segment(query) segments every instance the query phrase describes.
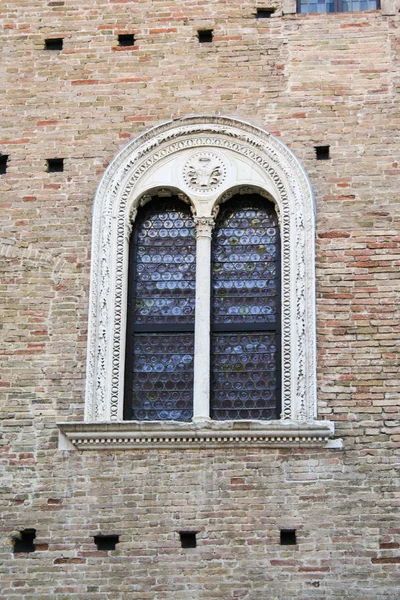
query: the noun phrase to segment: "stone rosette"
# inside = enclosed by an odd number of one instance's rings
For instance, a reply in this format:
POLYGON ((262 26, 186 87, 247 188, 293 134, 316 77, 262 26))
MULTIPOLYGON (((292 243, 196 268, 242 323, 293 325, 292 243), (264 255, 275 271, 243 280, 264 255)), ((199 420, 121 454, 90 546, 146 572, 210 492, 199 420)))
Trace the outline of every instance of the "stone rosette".
POLYGON ((227 166, 225 160, 219 155, 210 151, 196 152, 186 160, 183 166, 183 181, 188 189, 200 194, 206 194, 214 191, 221 187, 226 180, 227 174, 227 166))

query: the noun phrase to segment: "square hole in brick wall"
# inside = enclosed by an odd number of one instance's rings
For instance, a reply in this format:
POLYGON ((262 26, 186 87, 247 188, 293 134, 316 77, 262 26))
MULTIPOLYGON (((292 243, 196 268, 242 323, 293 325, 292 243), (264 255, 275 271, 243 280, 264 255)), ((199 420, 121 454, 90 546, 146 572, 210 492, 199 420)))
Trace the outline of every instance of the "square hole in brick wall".
POLYGON ((8 155, 0 155, 0 174, 5 174, 7 171, 7 167, 8 155))
POLYGON ((213 30, 209 29, 211 30, 198 30, 198 37, 199 43, 211 43, 213 40, 213 30))
POLYGON ((256 14, 256 19, 265 19, 270 18, 273 13, 275 12, 275 8, 258 8, 256 14))
POLYGON ((47 159, 47 171, 51 173, 52 172, 63 172, 64 170, 64 159, 62 158, 54 158, 52 159, 47 159))
POLYGON ((45 39, 45 49, 48 50, 57 51, 61 51, 63 48, 63 38, 48 38, 50 39, 45 39))
POLYGON ((294 529, 282 529, 284 530, 280 530, 280 544, 283 545, 295 545, 297 544, 296 535, 296 530, 294 529))
POLYGON ((98 550, 104 551, 115 550, 117 542, 119 544, 119 535, 98 535, 93 537, 98 550))
POLYGON ((197 546, 197 532, 185 531, 180 531, 179 533, 181 545, 182 548, 196 548, 197 546))
POLYGON ((118 35, 118 42, 119 46, 125 46, 127 47, 136 45, 135 44, 135 36, 132 34, 122 34, 118 35))
POLYGON ((326 160, 330 159, 330 146, 315 146, 316 158, 318 160, 326 160))
POLYGON ((21 531, 19 536, 13 539, 13 549, 14 553, 27 553, 35 551, 35 547, 34 540, 36 537, 36 529, 26 529, 21 531))

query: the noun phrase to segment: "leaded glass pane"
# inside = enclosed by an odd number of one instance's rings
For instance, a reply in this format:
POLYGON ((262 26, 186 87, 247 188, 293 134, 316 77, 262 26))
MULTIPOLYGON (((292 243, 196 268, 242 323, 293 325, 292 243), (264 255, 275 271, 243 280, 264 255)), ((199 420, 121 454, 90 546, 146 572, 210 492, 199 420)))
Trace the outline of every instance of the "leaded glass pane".
POLYGON ((126 362, 126 377, 125 418, 139 420, 190 420, 192 412, 195 288, 195 229, 189 206, 171 197, 167 200, 154 200, 141 209, 136 220, 131 240, 128 313, 128 332, 126 362))
POLYGON ((135 307, 134 311, 136 324, 191 323, 194 319, 195 293, 195 231, 189 208, 184 203, 168 202, 151 202, 136 226, 137 245, 136 252, 135 307))
POLYGON ((213 294, 213 323, 276 323, 279 308, 278 303, 278 280, 277 257, 279 232, 276 215, 272 206, 268 211, 259 203, 249 200, 244 200, 237 204, 223 206, 213 236, 212 268, 213 294))
POLYGON ((273 419, 278 418, 276 411, 276 394, 277 380, 276 357, 276 333, 214 333, 212 338, 213 352, 214 357, 211 384, 213 399, 211 417, 216 420, 237 419, 273 419))
POLYGON ((156 333, 148 334, 135 334, 134 345, 133 370, 132 418, 139 420, 189 420, 192 415, 193 365, 193 333, 163 334, 156 333))
POLYGON ((273 205, 256 195, 241 196, 222 206, 213 235, 212 264, 212 298, 211 417, 217 420, 232 419, 279 419, 279 398, 280 290, 280 250, 278 221, 273 205))

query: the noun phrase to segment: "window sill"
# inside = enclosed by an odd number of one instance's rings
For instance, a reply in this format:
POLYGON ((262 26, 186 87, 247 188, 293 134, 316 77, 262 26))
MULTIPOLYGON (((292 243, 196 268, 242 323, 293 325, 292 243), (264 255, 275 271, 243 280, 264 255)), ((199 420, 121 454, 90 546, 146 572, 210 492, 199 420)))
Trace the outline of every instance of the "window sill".
POLYGON ((108 423, 97 422, 93 423, 83 422, 59 423, 59 450, 106 450, 117 449, 121 450, 160 449, 235 448, 260 447, 316 447, 336 449, 342 449, 342 439, 333 439, 334 424, 329 421, 235 421, 211 421, 186 423, 173 421, 161 422, 140 422, 128 421, 108 423))

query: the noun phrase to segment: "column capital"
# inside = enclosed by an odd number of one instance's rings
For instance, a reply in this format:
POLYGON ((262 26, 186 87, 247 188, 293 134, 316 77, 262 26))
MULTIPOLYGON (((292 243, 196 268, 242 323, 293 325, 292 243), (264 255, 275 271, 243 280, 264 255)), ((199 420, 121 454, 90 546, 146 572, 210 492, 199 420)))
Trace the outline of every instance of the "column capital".
POLYGON ((196 230, 196 234, 197 238, 202 237, 211 238, 213 228, 215 224, 215 219, 211 216, 209 217, 196 217, 194 218, 196 230))

